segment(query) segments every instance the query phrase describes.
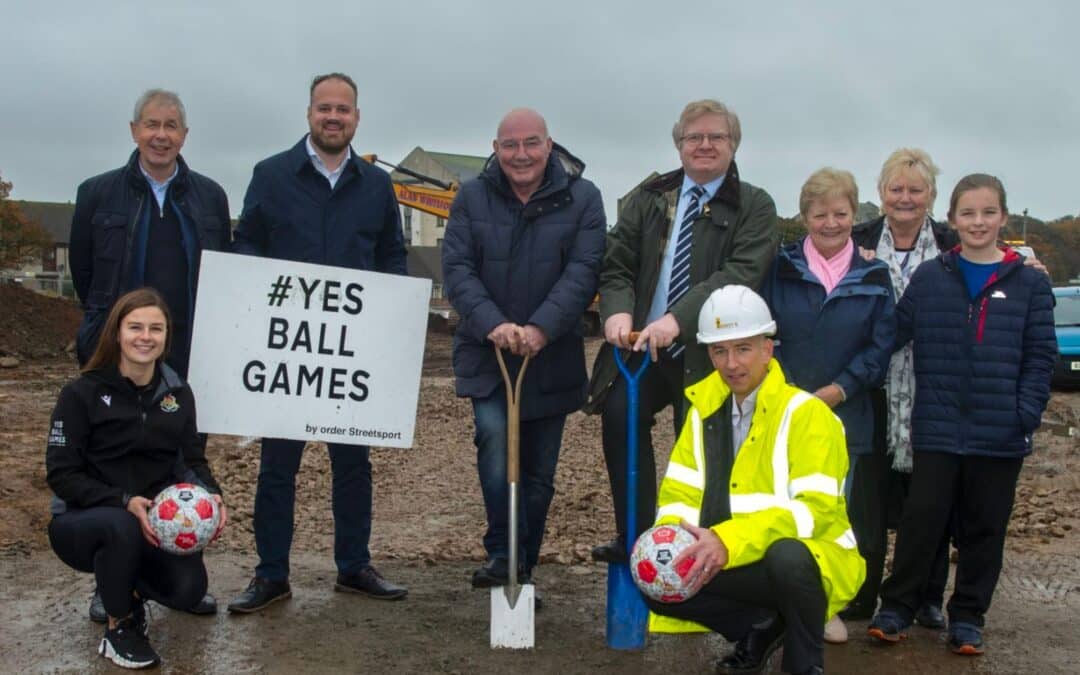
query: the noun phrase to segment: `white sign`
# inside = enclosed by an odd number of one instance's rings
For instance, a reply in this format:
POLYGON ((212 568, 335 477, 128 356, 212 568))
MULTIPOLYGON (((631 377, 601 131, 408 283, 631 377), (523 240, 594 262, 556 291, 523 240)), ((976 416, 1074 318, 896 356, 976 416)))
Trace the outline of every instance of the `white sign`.
POLYGON ((189 380, 197 401, 199 431, 204 432, 396 447, 412 447, 431 286, 430 280, 242 255, 205 251, 202 255, 193 330, 189 380))

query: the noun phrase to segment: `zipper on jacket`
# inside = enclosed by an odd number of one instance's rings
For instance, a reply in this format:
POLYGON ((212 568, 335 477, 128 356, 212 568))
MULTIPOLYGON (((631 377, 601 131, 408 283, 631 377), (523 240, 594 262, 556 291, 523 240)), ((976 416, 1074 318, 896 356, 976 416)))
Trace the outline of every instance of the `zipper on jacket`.
POLYGON ((980 303, 979 316, 976 331, 976 344, 980 344, 983 342, 984 330, 988 311, 988 298, 984 295, 980 303))
POLYGON ((145 191, 139 194, 136 204, 135 217, 129 225, 127 229, 127 239, 124 254, 120 264, 116 268, 116 274, 113 280, 113 284, 110 290, 110 302, 115 300, 118 296, 121 285, 121 277, 126 271, 129 276, 134 245, 135 235, 141 215, 142 206, 145 198, 145 191))
MULTIPOLYGON (((975 346, 982 343, 988 309, 989 291, 1002 280, 1004 275, 1000 275, 1002 260, 998 267, 988 279, 975 298, 970 299, 967 306, 966 333, 964 344, 965 356, 967 364, 966 382, 964 387, 961 408, 963 414, 959 438, 959 450, 961 454, 966 454, 965 450, 969 426, 971 380, 974 376, 974 353, 975 346), (976 325, 972 328, 972 321, 976 312, 975 304, 977 300, 979 305, 976 325)), ((957 263, 947 268, 959 277, 962 291, 968 294, 967 285, 957 263)), ((1005 271, 1007 276, 1013 270, 1011 268, 1005 271)))

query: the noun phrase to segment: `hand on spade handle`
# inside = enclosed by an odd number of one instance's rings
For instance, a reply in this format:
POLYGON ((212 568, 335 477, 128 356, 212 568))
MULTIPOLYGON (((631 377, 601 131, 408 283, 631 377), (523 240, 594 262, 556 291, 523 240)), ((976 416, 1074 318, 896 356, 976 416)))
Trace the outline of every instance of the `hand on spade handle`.
POLYGON ((633 342, 633 351, 638 352, 647 349, 653 362, 659 361, 659 351, 667 348, 673 344, 680 334, 679 326, 673 315, 670 312, 643 328, 633 342))
POLYGON ((520 400, 523 380, 531 355, 526 350, 515 382, 512 381, 500 348, 496 344, 495 353, 506 390, 507 406, 507 480, 509 488, 509 569, 510 587, 517 587, 518 542, 517 521, 517 485, 520 479, 520 400))

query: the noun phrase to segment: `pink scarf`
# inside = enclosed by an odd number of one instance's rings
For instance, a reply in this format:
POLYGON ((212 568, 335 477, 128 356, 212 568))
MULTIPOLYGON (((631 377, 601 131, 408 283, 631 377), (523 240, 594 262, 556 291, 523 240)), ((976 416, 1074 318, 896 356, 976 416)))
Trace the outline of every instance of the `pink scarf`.
POLYGON ((803 250, 810 270, 824 286, 827 294, 831 293, 836 286, 849 270, 854 250, 853 240, 849 237, 844 247, 837 253, 827 260, 815 247, 810 237, 806 235, 803 245, 803 250))

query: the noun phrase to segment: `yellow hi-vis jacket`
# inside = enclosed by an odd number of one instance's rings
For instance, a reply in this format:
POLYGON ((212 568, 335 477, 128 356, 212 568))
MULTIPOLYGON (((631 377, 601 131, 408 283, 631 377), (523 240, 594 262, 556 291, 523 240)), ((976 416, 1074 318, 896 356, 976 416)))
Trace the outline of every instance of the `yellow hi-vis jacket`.
MULTIPOLYGON (((853 599, 865 579, 865 562, 859 554, 847 514, 843 485, 849 467, 843 425, 823 401, 787 383, 778 362, 773 358, 758 393, 749 432, 733 463, 729 487, 731 520, 710 525, 729 551, 725 570, 759 562, 773 543, 783 538, 797 538, 807 546, 817 562, 828 601, 827 620, 853 599)), ((684 390, 692 406, 675 445, 659 492, 657 524, 678 523, 681 518, 698 525, 705 489, 709 489, 702 421, 717 412, 731 391, 716 372, 684 390)), ((648 629, 653 632, 690 632, 710 630, 697 623, 651 614, 648 629)), ((728 418, 719 423, 731 424, 728 418)))

